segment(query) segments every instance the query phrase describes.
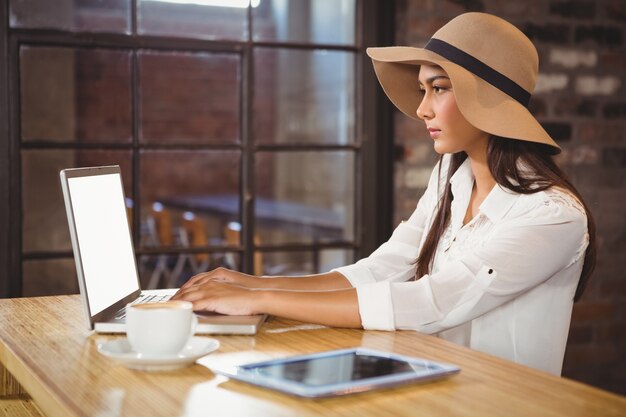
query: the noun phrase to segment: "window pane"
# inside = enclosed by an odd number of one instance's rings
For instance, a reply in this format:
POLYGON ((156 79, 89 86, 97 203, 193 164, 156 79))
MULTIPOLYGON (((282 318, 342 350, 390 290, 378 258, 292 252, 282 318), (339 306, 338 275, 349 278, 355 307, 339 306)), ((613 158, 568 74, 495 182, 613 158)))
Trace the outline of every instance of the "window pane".
POLYGON ((23 47, 20 52, 20 63, 21 133, 23 142, 36 140, 60 142, 68 142, 129 143, 132 137, 131 118, 130 57, 128 52, 63 48, 31 47, 23 47))
POLYGON ((260 253, 263 264, 263 274, 270 275, 295 276, 322 273, 327 272, 334 268, 347 265, 353 263, 353 250, 338 249, 314 250, 309 251, 271 252, 264 252, 260 253))
POLYGON ((282 143, 301 143, 344 144, 353 143, 355 134, 355 55, 349 52, 320 50, 316 51, 305 51, 258 48, 255 54, 254 134, 257 142, 282 143))
POLYGON ((171 53, 143 52, 139 54, 140 70, 141 141, 148 143, 234 143, 239 140, 240 108, 240 87, 239 56, 233 54, 211 53, 171 53))
POLYGON ((72 31, 105 32, 130 33, 130 8, 131 0, 53 0, 10 0, 10 27, 29 28, 48 28, 72 31))
POLYGON ((36 260, 24 261, 22 265, 23 269, 22 296, 27 297, 53 295, 76 294, 79 292, 76 270, 73 258, 68 258, 64 259, 36 260))
POLYGON ((351 45, 355 43, 355 28, 356 0, 301 0, 297 1, 275 0, 260 0, 258 6, 252 9, 254 40, 308 43, 335 44, 346 44, 351 45))
POLYGON ((138 32, 142 34, 176 36, 191 38, 198 38, 214 40, 222 39, 235 40, 247 40, 247 0, 198 0, 192 1, 170 0, 137 0, 138 32))
POLYGON ((255 215, 259 238, 262 244, 274 244, 291 242, 304 243, 338 240, 353 240, 354 178, 354 153, 346 151, 328 151, 324 152, 262 152, 257 154, 256 169, 257 198, 255 202, 255 215))
POLYGON ((166 288, 178 288, 190 278, 198 273, 207 271, 221 266, 236 270, 240 269, 240 257, 239 253, 227 252, 226 253, 196 254, 164 254, 140 256, 138 266, 141 285, 141 289, 166 288))
POLYGON ((129 151, 87 151, 65 150, 22 150, 22 198, 23 212, 22 235, 23 252, 52 251, 71 250, 71 245, 68 227, 59 178, 60 169, 87 166, 112 165, 116 164, 121 166, 126 197, 132 198, 131 185, 131 156, 129 151))
POLYGON ((142 247, 202 247, 227 244, 226 227, 231 221, 239 221, 240 152, 236 151, 142 151, 141 156, 141 191, 142 247), (225 206, 219 202, 225 197, 229 203, 225 206))

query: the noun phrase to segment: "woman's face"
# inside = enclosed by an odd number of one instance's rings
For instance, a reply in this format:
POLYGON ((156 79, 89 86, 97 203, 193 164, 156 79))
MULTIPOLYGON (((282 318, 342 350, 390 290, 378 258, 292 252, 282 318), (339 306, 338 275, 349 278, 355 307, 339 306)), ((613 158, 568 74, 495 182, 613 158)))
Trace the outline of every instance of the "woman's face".
POLYGON ((440 154, 465 151, 470 157, 477 152, 485 152, 488 139, 488 134, 476 128, 467 121, 458 109, 451 82, 446 73, 441 67, 432 65, 421 65, 419 73, 419 87, 424 95, 423 99, 416 112, 418 117, 424 121, 434 143, 434 150, 440 154))

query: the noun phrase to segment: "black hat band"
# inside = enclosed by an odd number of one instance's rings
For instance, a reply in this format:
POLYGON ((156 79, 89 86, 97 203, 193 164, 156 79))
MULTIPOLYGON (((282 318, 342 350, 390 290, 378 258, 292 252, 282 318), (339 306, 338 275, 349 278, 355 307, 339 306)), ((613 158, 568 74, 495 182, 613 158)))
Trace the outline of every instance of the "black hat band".
POLYGON ((435 38, 431 38, 424 49, 434 52, 469 71, 500 90, 524 106, 527 107, 530 100, 531 94, 514 81, 465 52, 446 42, 435 38))

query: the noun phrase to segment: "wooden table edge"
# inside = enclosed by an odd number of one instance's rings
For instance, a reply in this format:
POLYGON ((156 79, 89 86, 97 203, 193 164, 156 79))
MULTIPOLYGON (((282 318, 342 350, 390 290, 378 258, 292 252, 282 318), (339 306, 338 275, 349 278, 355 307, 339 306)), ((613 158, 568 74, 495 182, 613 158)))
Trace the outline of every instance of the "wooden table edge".
POLYGON ((6 344, 4 340, 0 340, 0 355, 1 363, 5 370, 5 376, 7 371, 19 385, 21 389, 14 393, 23 396, 25 393, 32 398, 36 405, 46 417, 79 417, 75 410, 63 406, 59 398, 52 391, 48 390, 40 377, 30 369, 28 365, 17 356, 11 347, 6 344))

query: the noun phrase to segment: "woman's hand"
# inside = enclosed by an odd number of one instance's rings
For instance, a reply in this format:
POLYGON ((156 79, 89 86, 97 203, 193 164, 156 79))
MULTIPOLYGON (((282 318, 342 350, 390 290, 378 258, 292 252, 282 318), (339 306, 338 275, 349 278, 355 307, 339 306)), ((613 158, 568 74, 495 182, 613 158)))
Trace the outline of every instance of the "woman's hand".
POLYGON ((220 267, 208 272, 197 274, 187 281, 181 288, 181 290, 194 286, 203 284, 212 281, 232 284, 248 288, 264 288, 264 279, 251 275, 250 275, 220 267))
POLYGON ((197 279, 195 284, 185 285, 171 298, 177 300, 183 300, 192 302, 195 311, 210 311, 228 315, 252 315, 260 313, 255 303, 259 300, 259 292, 248 288, 224 281, 208 279, 201 279, 207 277, 202 277, 197 279))

